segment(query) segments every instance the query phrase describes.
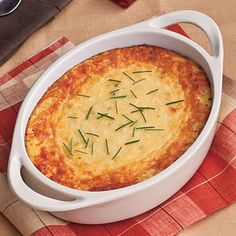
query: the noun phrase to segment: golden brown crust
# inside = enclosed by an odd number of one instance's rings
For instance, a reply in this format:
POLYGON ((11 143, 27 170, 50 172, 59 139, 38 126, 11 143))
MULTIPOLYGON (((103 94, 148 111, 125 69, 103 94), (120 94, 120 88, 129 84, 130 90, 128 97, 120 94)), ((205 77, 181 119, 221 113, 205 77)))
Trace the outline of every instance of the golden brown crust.
MULTIPOLYGON (((209 114, 211 103, 210 99, 211 95, 209 82, 204 71, 195 63, 174 52, 162 48, 146 45, 140 45, 131 47, 116 49, 97 55, 77 65, 65 74, 50 87, 41 99, 31 115, 26 131, 26 146, 29 156, 36 167, 46 176, 59 183, 72 188, 93 191, 109 190, 131 185, 151 177, 167 167, 182 155, 198 136, 204 126, 209 114), (121 80, 124 84, 123 91, 127 92, 125 77, 120 71, 125 70, 131 72, 135 68, 152 69, 152 77, 145 75, 153 84, 153 78, 158 81, 159 95, 153 95, 150 100, 155 106, 155 113, 147 113, 148 119, 157 125, 161 124, 166 127, 159 139, 158 133, 144 132, 136 137, 147 137, 142 142, 140 152, 129 145, 122 145, 122 151, 119 157, 112 159, 118 147, 114 147, 113 155, 106 155, 106 149, 101 146, 101 142, 97 140, 97 155, 89 153, 89 157, 77 157, 73 149, 73 155, 68 154, 67 150, 63 149, 62 140, 67 145, 72 138, 75 146, 78 144, 80 151, 84 141, 69 130, 76 127, 75 132, 78 132, 78 126, 88 124, 88 128, 97 127, 96 118, 85 120, 86 113, 80 116, 81 107, 86 107, 96 106, 101 109, 102 105, 95 100, 103 99, 99 92, 104 93, 104 87, 110 88, 107 78, 118 73, 123 76, 121 80), (90 99, 94 102, 87 106, 83 98, 76 96, 82 91, 83 93, 97 91, 94 100, 90 99), (67 121, 66 112, 75 112, 75 107, 79 117, 83 116, 83 120, 77 119, 67 121), (185 100, 174 105, 165 105, 169 102, 173 101, 174 94, 181 97, 175 98, 185 100), (153 147, 152 139, 159 140, 160 146, 153 147), (159 120, 152 118, 158 114, 159 120), (169 120, 171 124, 166 124, 165 120, 169 120), (96 83, 101 85, 95 89, 96 83), (91 124, 85 123, 91 120, 91 124)), ((137 86, 138 95, 144 96, 141 92, 146 89, 154 87, 145 81, 146 85, 137 86)), ((101 123, 97 129, 102 135, 101 126, 106 127, 103 133, 110 137, 112 133, 108 130, 107 123, 101 123)), ((117 138, 117 143, 127 142, 123 133, 114 132, 117 138)), ((116 120, 108 126, 117 124, 121 115, 111 111, 116 120)), ((128 97, 126 103, 122 100, 125 108, 132 98, 128 97)), ((143 78, 136 74, 131 74, 137 78, 143 78)), ((141 126, 147 124, 139 120, 141 126)), ((138 115, 129 111, 127 114, 138 115)), ((104 103, 110 101, 108 97, 104 103)))

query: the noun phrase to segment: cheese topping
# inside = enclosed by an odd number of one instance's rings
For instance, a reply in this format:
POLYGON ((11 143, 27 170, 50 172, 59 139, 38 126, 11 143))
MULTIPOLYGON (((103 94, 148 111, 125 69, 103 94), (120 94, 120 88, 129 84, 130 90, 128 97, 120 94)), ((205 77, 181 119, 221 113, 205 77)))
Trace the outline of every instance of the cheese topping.
POLYGON ((129 48, 115 49, 92 58, 80 64, 69 71, 50 88, 36 107, 30 118, 26 133, 26 143, 29 156, 38 169, 50 178, 69 187, 87 190, 104 190, 118 188, 139 182, 152 176, 168 166, 186 150, 196 138, 203 127, 209 114, 211 103, 211 95, 209 83, 202 69, 190 60, 168 50, 150 46, 135 46, 129 48), (145 58, 147 53, 150 59, 145 58), (138 59, 136 53, 139 49, 138 59))

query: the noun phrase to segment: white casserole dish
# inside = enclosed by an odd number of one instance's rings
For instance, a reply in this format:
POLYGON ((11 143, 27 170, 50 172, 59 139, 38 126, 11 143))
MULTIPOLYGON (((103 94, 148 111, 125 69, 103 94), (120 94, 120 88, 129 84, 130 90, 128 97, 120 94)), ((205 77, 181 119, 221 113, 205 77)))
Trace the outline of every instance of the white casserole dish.
POLYGON ((221 34, 215 22, 207 16, 201 13, 188 10, 171 13, 136 24, 131 26, 98 36, 79 45, 60 58, 43 73, 40 78, 34 85, 26 97, 20 109, 15 127, 8 168, 8 179, 11 189, 17 196, 21 200, 32 207, 42 210, 49 211, 56 216, 69 221, 88 224, 108 223, 125 219, 138 215, 158 205, 170 197, 184 185, 192 176, 196 171, 202 162, 212 142, 214 134, 220 106, 222 85, 223 63, 223 47, 221 34), (97 192, 91 192, 71 189, 54 182, 42 174, 33 164, 29 158, 25 148, 24 139, 27 122, 32 111, 49 86, 68 70, 82 61, 94 55, 111 49, 130 46, 139 44, 148 44, 163 47, 174 51, 194 60, 203 67, 210 81, 213 95, 213 103, 211 113, 205 126, 198 138, 188 150, 176 161, 170 166, 155 176, 140 183, 127 187, 113 190, 97 192), (200 27, 208 36, 212 49, 212 55, 210 55, 202 48, 194 42, 183 36, 173 32, 164 29, 163 27, 180 22, 187 22, 192 23, 200 27))

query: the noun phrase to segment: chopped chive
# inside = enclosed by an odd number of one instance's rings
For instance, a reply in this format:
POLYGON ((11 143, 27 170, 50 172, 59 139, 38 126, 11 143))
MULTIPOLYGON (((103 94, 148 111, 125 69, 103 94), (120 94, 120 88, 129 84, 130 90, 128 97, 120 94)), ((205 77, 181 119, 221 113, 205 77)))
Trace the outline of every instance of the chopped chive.
POLYGON ((141 109, 137 109, 137 110, 132 111, 129 113, 134 113, 142 111, 141 109))
POLYGON ((138 107, 142 110, 149 110, 147 109, 151 110, 155 110, 155 108, 153 107, 138 107))
POLYGON ((82 138, 86 145, 87 142, 84 136, 80 130, 79 128, 78 130, 82 138))
POLYGON ((137 99, 137 97, 133 91, 131 89, 130 91, 135 98, 137 99))
POLYGON ((120 80, 108 79, 108 81, 120 83, 122 82, 120 80))
POLYGON ((118 108, 117 101, 115 101, 115 104, 116 114, 118 114, 118 108))
POLYGON ((111 99, 115 99, 126 98, 128 96, 124 95, 122 96, 115 96, 109 98, 111 99))
POLYGON ((85 148, 87 148, 90 140, 88 137, 88 140, 86 142, 85 148))
POLYGON ((121 146, 116 153, 112 158, 113 159, 118 155, 122 148, 121 146))
POLYGON ((98 137, 100 136, 94 133, 87 132, 87 133, 84 134, 92 135, 98 137))
POLYGON ((144 73, 153 72, 149 70, 145 70, 147 71, 137 71, 131 72, 135 74, 138 73, 144 73))
POLYGON ((142 110, 140 110, 140 114, 141 114, 145 123, 147 122, 142 110))
POLYGON ((86 120, 88 120, 90 114, 93 108, 93 106, 91 106, 88 111, 86 116, 86 120))
POLYGON ((165 129, 160 129, 148 128, 150 129, 145 129, 145 131, 163 131, 165 129))
POLYGON ((116 129, 114 130, 117 131, 122 128, 132 123, 132 121, 129 122, 122 125, 116 129))
POLYGON ((144 121, 145 121, 145 124, 147 122, 146 118, 143 112, 143 110, 150 109, 151 110, 155 110, 155 108, 151 107, 139 107, 131 103, 129 103, 130 105, 138 109, 134 111, 131 111, 131 113, 138 112, 140 112, 141 116, 142 116, 144 121))
POLYGON ((106 138, 105 140, 106 147, 107 155, 109 155, 110 154, 109 149, 108 142, 106 138))
POLYGON ((76 119, 80 118, 79 117, 75 116, 67 116, 67 118, 76 119))
POLYGON ((131 113, 140 112, 140 113, 143 118, 146 124, 146 121, 147 123, 145 116, 144 117, 143 110, 142 109, 137 107, 137 110, 133 111, 131 111, 131 113))
POLYGON ((72 153, 73 138, 72 137, 69 144, 69 148, 72 153))
POLYGON ((174 101, 166 103, 165 105, 170 105, 182 102, 185 100, 176 100, 178 101, 174 101))
POLYGON ((88 152, 77 150, 73 150, 76 152, 83 153, 84 154, 88 154, 88 152))
POLYGON ((132 137, 134 137, 136 128, 135 127, 133 128, 132 137))
POLYGON ((121 89, 117 89, 109 92, 111 93, 109 94, 112 94, 120 90, 121 89))
POLYGON ((133 82, 135 82, 135 80, 130 76, 126 73, 125 72, 121 72, 126 76, 133 82))
POLYGON ((141 140, 135 140, 131 141, 124 144, 127 145, 139 142, 141 140))
POLYGON ((148 95, 159 90, 160 89, 155 89, 151 91, 146 94, 147 95, 148 95))
POLYGON ((79 96, 86 97, 90 97, 90 96, 82 94, 77 93, 76 95, 79 96))
POLYGON ((91 150, 91 154, 93 154, 94 144, 92 141, 91 150))
POLYGON ((132 85, 136 84, 144 80, 147 80, 145 79, 141 79, 139 80, 134 82, 132 85))
POLYGON ((131 127, 137 123, 139 121, 137 120, 133 122, 130 126, 131 127))
POLYGON ((102 113, 98 112, 97 114, 101 116, 97 117, 97 119, 104 118, 102 117, 108 118, 114 120, 115 120, 115 118, 108 115, 106 114, 108 113, 102 113))
POLYGON ((131 103, 129 103, 129 104, 139 110, 143 110, 148 109, 155 110, 155 108, 154 107, 150 107, 146 106, 147 107, 143 106, 145 107, 139 107, 131 103))
POLYGON ((134 113, 142 111, 143 113, 143 110, 155 110, 155 108, 150 108, 152 107, 149 108, 145 107, 147 108, 143 107, 145 108, 140 107, 139 109, 132 111, 129 113, 134 113))
POLYGON ((63 143, 64 146, 70 155, 73 156, 72 152, 71 151, 65 143, 63 143))
POLYGON ((139 109, 139 107, 131 103, 129 103, 130 105, 138 109, 139 109))
POLYGON ((132 120, 125 115, 123 113, 122 116, 126 118, 128 120, 132 122, 134 121, 132 120))
POLYGON ((136 127, 137 131, 139 129, 152 129, 156 127, 154 126, 143 126, 141 127, 136 127))

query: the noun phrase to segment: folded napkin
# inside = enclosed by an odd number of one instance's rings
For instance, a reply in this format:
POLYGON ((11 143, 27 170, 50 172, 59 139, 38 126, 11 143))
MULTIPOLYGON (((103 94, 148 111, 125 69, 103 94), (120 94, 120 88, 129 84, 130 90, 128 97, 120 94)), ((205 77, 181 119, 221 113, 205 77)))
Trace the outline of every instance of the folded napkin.
POLYGON ((2 65, 20 46, 33 32, 45 24, 61 11, 71 0, 23 0, 17 9, 12 13, 6 16, 0 18, 0 65, 2 65))
MULTIPOLYGON (((13 128, 19 107, 21 102, 32 85, 38 78, 41 73, 56 59, 74 46, 67 38, 61 38, 36 55, 30 58, 11 71, 0 78, 0 119, 1 123, 0 130, 0 210, 5 217, 24 235, 32 235, 36 236, 51 235, 58 236, 65 235, 69 236, 82 235, 103 235, 101 236, 120 235, 132 236, 140 235, 144 236, 153 235, 157 236, 170 235, 174 235, 190 225, 204 218, 214 212, 231 204, 236 201, 236 108, 236 82, 226 77, 224 79, 222 102, 220 114, 218 121, 218 129, 211 147, 203 163, 199 169, 188 183, 172 197, 157 207, 143 214, 130 219, 114 223, 99 225, 85 225, 66 222, 55 217, 48 213, 29 208, 29 207, 21 202, 10 192, 6 178, 7 164, 11 143, 13 128)), ((167 27, 173 31, 184 34, 183 30, 178 25, 167 27)))

